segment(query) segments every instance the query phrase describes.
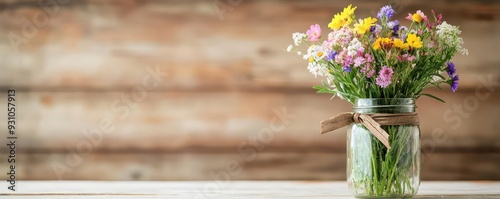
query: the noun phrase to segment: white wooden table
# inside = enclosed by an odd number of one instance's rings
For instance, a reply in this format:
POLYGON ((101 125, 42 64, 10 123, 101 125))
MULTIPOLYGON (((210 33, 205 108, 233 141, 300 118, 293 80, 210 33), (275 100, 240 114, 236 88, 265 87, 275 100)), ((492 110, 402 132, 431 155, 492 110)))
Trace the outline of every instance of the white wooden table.
MULTIPOLYGON (((5 183, 2 183, 0 198, 11 198, 15 199, 28 198, 48 198, 52 199, 61 198, 174 198, 353 198, 349 193, 346 182, 310 181, 232 181, 228 182, 218 181, 185 181, 177 182, 173 181, 159 182, 130 181, 124 182, 115 181, 111 182, 99 181, 18 181, 16 185, 16 192, 8 191, 5 183)), ((500 198, 500 182, 477 181, 475 182, 422 182, 419 193, 416 198, 500 198)))

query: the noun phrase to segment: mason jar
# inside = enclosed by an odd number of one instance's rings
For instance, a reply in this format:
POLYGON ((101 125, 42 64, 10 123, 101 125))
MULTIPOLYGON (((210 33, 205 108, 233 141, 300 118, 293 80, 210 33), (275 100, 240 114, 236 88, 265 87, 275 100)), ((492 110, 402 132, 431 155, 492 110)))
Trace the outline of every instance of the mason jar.
MULTIPOLYGON (((413 197, 418 191, 420 180, 420 131, 418 125, 390 125, 381 127, 389 134, 389 140, 391 148, 389 149, 382 143, 364 126, 358 123, 353 123, 348 127, 347 142, 347 179, 349 188, 352 194, 358 198, 406 198, 413 197)), ((353 106, 353 111, 362 114, 391 113, 411 113, 416 111, 415 99, 407 98, 390 99, 380 98, 357 99, 353 106)))

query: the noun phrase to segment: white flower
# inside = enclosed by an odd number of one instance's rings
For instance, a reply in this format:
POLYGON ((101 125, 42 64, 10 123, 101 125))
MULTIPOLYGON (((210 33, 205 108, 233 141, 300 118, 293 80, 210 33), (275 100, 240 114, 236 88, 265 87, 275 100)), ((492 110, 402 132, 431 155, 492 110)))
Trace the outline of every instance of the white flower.
POLYGON ((300 55, 299 56, 303 54, 299 51, 295 52, 298 54, 296 55, 300 55))
POLYGON ((316 45, 312 45, 308 48, 307 53, 303 57, 303 59, 309 60, 312 56, 314 61, 315 59, 315 61, 323 59, 326 55, 327 54, 323 51, 323 47, 321 46, 316 45))
POLYGON ((307 69, 308 67, 309 72, 315 76, 315 77, 320 76, 325 76, 329 75, 328 69, 327 68, 327 64, 323 63, 315 62, 311 62, 310 64, 309 62, 307 69))
POLYGON ((458 50, 460 51, 458 52, 461 52, 462 55, 468 55, 468 49, 462 48, 458 50))
POLYGON ((304 59, 309 59, 309 63, 307 67, 310 73, 314 75, 315 77, 320 76, 326 76, 330 75, 328 70, 327 68, 327 64, 321 61, 326 55, 323 51, 323 47, 321 46, 316 45, 312 45, 308 48, 307 52, 308 53, 303 56, 304 59))
POLYGON ((291 52, 291 51, 293 47, 294 46, 290 45, 287 47, 287 52, 291 52))
POLYGON ((354 38, 349 44, 348 49, 347 47, 348 52, 347 56, 353 57, 358 54, 358 51, 364 51, 364 49, 362 43, 356 38, 354 38))
POLYGON ((459 52, 460 52, 465 55, 468 55, 468 50, 462 47, 463 41, 463 39, 458 35, 462 33, 461 32, 458 28, 459 27, 448 24, 446 21, 441 24, 437 26, 437 31, 436 31, 438 39, 445 44, 454 48, 459 52))
POLYGON ((294 44, 297 46, 299 46, 303 40, 303 39, 307 38, 307 34, 303 33, 301 33, 295 32, 297 33, 293 33, 292 35, 293 41, 294 39, 294 44))
POLYGON ((328 37, 328 41, 332 44, 337 45, 344 47, 347 45, 353 36, 354 34, 352 30, 347 27, 342 27, 341 29, 333 31, 334 32, 329 33, 328 37))

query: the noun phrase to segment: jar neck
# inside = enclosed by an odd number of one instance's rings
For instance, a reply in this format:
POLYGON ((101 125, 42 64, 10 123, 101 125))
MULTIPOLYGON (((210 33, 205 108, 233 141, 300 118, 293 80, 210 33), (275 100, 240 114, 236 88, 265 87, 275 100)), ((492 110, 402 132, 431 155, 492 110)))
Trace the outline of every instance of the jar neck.
POLYGON ((367 114, 382 113, 408 113, 415 112, 416 107, 415 104, 415 100, 411 98, 360 98, 355 100, 353 107, 354 112, 367 114))

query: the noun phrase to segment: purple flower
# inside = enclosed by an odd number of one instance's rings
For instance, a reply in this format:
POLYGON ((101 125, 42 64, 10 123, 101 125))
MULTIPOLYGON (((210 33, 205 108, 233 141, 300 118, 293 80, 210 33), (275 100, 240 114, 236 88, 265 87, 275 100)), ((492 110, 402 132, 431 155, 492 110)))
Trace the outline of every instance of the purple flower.
POLYGON ((400 38, 404 40, 406 39, 408 32, 408 28, 405 26, 400 26, 399 31, 400 29, 401 33, 400 38))
POLYGON ((387 26, 391 29, 392 29, 396 26, 398 26, 398 30, 399 28, 399 21, 397 20, 393 20, 395 21, 389 21, 387 24, 387 26))
POLYGON ((385 88, 391 84, 391 80, 392 78, 393 72, 392 68, 386 67, 388 66, 383 66, 381 70, 380 70, 378 75, 376 79, 376 84, 383 88, 385 88))
POLYGON ((392 7, 393 6, 387 5, 385 6, 383 6, 380 10, 377 15, 377 18, 382 19, 384 15, 385 16, 388 18, 388 19, 394 16, 395 12, 392 7))
POLYGON ((327 56, 326 59, 328 61, 333 61, 335 58, 337 54, 337 52, 335 51, 330 51, 327 56))
POLYGON ((395 21, 391 21, 387 23, 388 26, 391 30, 392 28, 393 33, 392 31, 392 36, 396 37, 398 36, 398 32, 400 28, 399 21, 397 20, 393 20, 395 21))
POLYGON ((454 92, 456 92, 458 88, 459 75, 455 75, 457 76, 452 77, 451 82, 451 90, 454 92))
POLYGON ((351 67, 347 66, 343 66, 343 71, 346 72, 351 72, 352 68, 351 70, 351 67))
POLYGON ((447 66, 447 72, 450 78, 454 78, 453 77, 456 72, 455 64, 452 62, 448 62, 447 64, 448 68, 447 66))
POLYGON ((395 36, 398 36, 398 32, 400 27, 400 25, 396 25, 391 29, 393 30, 393 34, 391 35, 395 36))
POLYGON ((372 32, 372 34, 375 30, 376 26, 371 26, 370 28, 370 32, 372 32))

